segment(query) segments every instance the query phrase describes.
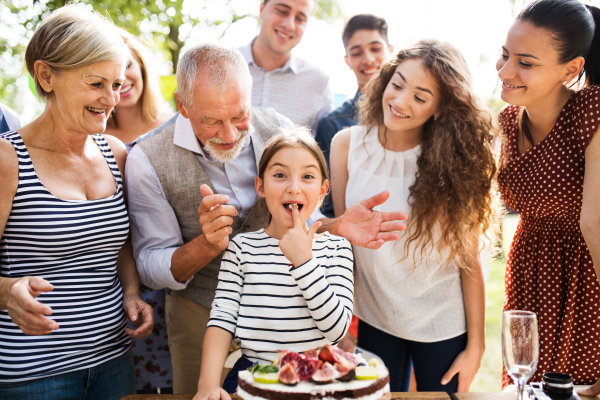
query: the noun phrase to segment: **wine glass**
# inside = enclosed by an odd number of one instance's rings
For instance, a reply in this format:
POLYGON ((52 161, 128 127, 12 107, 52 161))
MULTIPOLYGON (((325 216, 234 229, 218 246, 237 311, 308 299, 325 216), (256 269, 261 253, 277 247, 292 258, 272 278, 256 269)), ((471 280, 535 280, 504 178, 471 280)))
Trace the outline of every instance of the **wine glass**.
POLYGON ((522 400, 525 385, 534 373, 537 366, 539 354, 539 347, 538 330, 536 314, 531 311, 506 311, 503 313, 502 328, 502 345, 504 365, 508 373, 516 384, 518 393, 517 400, 522 400))

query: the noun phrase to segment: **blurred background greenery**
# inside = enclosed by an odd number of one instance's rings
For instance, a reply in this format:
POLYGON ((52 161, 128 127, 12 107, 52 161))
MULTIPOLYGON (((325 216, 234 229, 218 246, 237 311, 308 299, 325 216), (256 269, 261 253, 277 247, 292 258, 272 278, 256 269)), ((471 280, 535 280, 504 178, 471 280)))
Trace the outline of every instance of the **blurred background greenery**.
MULTIPOLYGON (((151 50, 158 59, 162 67, 160 72, 163 95, 169 100, 175 88, 174 74, 182 50, 193 31, 211 30, 219 40, 234 24, 246 19, 258 20, 257 2, 252 2, 253 7, 249 7, 248 1, 242 0, 82 0, 78 2, 89 9, 93 9, 111 18, 116 24, 138 37, 143 44, 151 50)), ((24 106, 23 97, 30 95, 24 93, 30 86, 27 72, 24 63, 25 49, 39 22, 54 10, 67 4, 69 0, 0 0, 0 101, 22 114, 24 106)), ((341 14, 338 0, 319 0, 315 19, 327 21, 339 18, 341 14)), ((35 104, 40 112, 44 107, 40 104, 35 104)))

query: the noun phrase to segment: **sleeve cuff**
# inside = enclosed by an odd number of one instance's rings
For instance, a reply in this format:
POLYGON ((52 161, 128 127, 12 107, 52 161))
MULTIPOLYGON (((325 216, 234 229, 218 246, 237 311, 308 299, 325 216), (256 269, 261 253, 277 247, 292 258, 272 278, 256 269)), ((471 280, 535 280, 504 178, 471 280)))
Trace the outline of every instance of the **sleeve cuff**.
POLYGON ((184 282, 179 282, 175 280, 171 271, 171 262, 173 254, 177 249, 175 246, 170 248, 162 249, 156 249, 151 251, 152 258, 151 262, 147 262, 146 271, 140 271, 140 278, 145 285, 154 288, 168 288, 174 290, 180 290, 185 289, 193 277, 193 276, 184 282))

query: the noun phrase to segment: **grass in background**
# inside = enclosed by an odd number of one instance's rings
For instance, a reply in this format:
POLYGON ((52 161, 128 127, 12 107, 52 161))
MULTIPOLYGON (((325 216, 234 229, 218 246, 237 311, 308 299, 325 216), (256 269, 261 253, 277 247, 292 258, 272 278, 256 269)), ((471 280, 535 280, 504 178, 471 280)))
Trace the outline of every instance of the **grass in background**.
POLYGON ((518 215, 512 214, 505 217, 502 224, 503 240, 503 259, 495 259, 490 262, 490 278, 486 288, 486 322, 485 320, 486 332, 485 338, 486 344, 486 349, 481 363, 481 367, 470 389, 471 392, 501 392, 501 387, 502 361, 501 338, 502 313, 504 290, 504 277, 506 262, 506 256, 518 222, 518 215))

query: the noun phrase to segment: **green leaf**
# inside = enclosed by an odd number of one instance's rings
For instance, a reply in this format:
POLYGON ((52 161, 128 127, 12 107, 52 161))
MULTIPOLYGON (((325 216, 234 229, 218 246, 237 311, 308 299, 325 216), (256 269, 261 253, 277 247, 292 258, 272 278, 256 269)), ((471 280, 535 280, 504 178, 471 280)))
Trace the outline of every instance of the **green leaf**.
POLYGON ((278 367, 275 365, 264 365, 256 363, 252 367, 248 368, 248 371, 252 373, 257 373, 255 372, 264 373, 274 373, 278 372, 278 367))

